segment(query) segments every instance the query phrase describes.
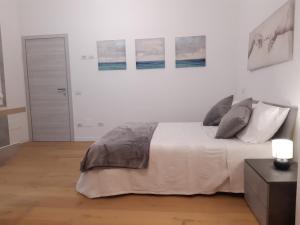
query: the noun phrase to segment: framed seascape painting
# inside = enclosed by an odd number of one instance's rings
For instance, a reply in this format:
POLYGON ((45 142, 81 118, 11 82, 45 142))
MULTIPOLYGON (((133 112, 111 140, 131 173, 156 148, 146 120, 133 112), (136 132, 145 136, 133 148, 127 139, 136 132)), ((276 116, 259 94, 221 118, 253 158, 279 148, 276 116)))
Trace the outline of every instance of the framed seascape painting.
POLYGON ((126 41, 124 40, 107 40, 103 41, 99 41, 97 42, 98 62, 98 69, 99 71, 118 70, 125 70, 127 69, 126 56, 126 41))
POLYGON ((205 67, 206 65, 206 36, 191 36, 189 37, 178 37, 175 39, 176 49, 176 68, 197 67, 205 67))
POLYGON ((0 28, 0 107, 2 106, 6 106, 6 100, 5 83, 4 66, 3 56, 2 45, 1 26, 0 28))
POLYGON ((295 4, 294 0, 290 0, 279 9, 271 16, 253 31, 250 34, 249 42, 248 59, 248 70, 253 71, 265 67, 273 65, 292 60, 293 56, 294 30, 294 20, 295 4))
POLYGON ((164 38, 155 38, 151 39, 138 39, 135 41, 136 53, 136 68, 139 69, 161 69, 165 68, 165 42, 164 38))

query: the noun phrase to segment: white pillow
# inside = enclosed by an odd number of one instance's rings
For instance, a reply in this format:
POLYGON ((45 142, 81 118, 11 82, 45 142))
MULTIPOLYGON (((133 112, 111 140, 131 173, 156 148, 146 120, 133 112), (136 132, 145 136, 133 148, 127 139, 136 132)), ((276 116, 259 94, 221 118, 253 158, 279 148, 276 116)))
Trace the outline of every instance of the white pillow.
POLYGON ((239 133, 238 133, 237 137, 244 142, 256 144, 257 143, 263 143, 271 139, 283 124, 289 112, 290 108, 282 108, 265 104, 260 101, 253 110, 252 115, 248 124, 246 128, 239 133))
POLYGON ((259 102, 253 102, 252 105, 252 109, 256 108, 259 102))

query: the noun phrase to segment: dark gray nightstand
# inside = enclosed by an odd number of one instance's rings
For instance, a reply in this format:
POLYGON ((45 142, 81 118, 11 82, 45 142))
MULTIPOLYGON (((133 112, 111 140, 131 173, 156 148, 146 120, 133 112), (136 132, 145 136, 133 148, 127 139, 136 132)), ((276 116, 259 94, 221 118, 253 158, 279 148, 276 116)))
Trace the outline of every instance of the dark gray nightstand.
POLYGON ((261 225, 295 225, 295 210, 296 200, 297 178, 297 163, 293 163, 289 171, 279 171, 274 168, 272 159, 245 159, 245 198, 250 208, 261 225))

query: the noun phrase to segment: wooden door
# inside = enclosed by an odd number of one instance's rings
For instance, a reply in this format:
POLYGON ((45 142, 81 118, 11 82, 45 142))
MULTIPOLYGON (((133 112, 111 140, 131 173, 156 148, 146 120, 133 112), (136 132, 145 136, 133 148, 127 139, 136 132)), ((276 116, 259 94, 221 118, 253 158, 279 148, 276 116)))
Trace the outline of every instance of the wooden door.
POLYGON ((62 36, 58 37, 39 37, 24 39, 24 45, 27 74, 27 78, 28 100, 29 102, 32 137, 32 141, 71 141, 72 137, 71 107, 69 94, 68 65, 69 66, 67 48, 66 37, 62 36))

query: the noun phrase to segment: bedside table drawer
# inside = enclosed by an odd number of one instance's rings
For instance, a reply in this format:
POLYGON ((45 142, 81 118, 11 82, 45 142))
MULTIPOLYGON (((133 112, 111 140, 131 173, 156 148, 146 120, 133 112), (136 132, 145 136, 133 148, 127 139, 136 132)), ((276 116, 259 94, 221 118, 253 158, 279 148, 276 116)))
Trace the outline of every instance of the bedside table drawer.
POLYGON ((266 209, 268 206, 268 184, 254 171, 252 167, 251 167, 247 164, 245 164, 245 193, 250 192, 251 192, 251 197, 255 197, 266 209))
POLYGON ((251 210, 261 225, 267 225, 267 218, 268 212, 267 207, 266 207, 258 200, 257 196, 253 190, 248 186, 246 190, 245 191, 245 196, 244 194, 245 199, 249 206, 251 210))
POLYGON ((297 181, 297 173, 298 169, 296 163, 293 163, 288 171, 279 171, 274 168, 273 163, 273 159, 246 159, 244 164, 245 186, 245 199, 249 206, 249 207, 261 225, 295 225, 295 213, 297 181))

